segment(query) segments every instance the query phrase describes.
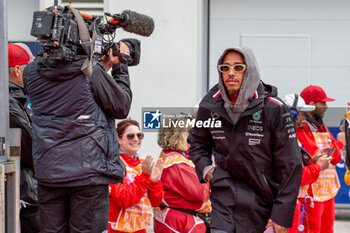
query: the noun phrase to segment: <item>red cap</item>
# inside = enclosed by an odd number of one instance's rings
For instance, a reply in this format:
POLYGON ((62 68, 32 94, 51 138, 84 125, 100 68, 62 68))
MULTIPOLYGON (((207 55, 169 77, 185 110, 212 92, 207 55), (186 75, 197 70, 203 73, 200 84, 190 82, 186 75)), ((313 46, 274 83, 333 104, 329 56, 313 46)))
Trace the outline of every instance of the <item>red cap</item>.
POLYGON ((13 67, 17 65, 22 65, 26 64, 30 62, 30 57, 28 53, 25 49, 18 45, 12 44, 8 44, 8 63, 9 67, 13 67))
POLYGON ((310 85, 303 90, 300 95, 305 101, 306 104, 309 104, 311 101, 316 102, 324 102, 335 101, 335 99, 327 97, 327 96, 323 88, 319 86, 310 85))

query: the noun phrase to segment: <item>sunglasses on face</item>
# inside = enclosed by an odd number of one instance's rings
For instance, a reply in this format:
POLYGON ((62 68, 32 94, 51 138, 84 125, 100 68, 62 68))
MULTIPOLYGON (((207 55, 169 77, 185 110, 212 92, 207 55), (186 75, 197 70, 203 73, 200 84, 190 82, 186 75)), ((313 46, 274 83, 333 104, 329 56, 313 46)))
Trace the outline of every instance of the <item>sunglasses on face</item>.
POLYGON ((136 135, 138 139, 141 140, 144 138, 144 133, 140 132, 138 133, 134 134, 136 133, 130 133, 126 134, 127 139, 129 140, 133 140, 136 135))
POLYGON ((229 69, 233 69, 234 72, 244 72, 246 69, 246 65, 244 64, 236 64, 232 66, 231 66, 227 64, 222 64, 218 66, 218 70, 222 73, 227 73, 231 70, 229 69))

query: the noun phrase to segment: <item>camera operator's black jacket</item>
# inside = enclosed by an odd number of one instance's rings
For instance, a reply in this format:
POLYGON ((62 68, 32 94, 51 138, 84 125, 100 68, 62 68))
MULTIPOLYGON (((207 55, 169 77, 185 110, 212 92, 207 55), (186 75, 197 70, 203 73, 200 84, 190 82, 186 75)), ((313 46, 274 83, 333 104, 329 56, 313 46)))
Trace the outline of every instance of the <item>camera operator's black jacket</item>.
POLYGON ((115 118, 125 118, 128 114, 132 97, 127 64, 118 64, 113 66, 112 71, 113 78, 106 72, 101 64, 94 64, 91 77, 85 76, 80 70, 85 57, 81 56, 72 62, 60 62, 38 57, 24 69, 24 81, 26 90, 32 104, 33 115, 32 119, 33 131, 33 155, 35 170, 39 183, 43 185, 62 186, 78 186, 104 184, 122 182, 125 168, 119 157, 117 134, 115 128, 115 118))

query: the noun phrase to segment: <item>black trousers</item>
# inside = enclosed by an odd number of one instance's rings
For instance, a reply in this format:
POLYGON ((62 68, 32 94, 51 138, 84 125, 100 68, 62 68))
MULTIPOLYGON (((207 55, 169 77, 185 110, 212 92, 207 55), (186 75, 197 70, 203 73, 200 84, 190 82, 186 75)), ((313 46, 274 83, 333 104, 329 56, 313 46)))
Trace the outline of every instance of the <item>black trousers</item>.
POLYGON ((38 233, 40 232, 39 213, 38 206, 28 205, 24 208, 22 207, 20 211, 20 219, 21 233, 38 233))
POLYGON ((108 210, 109 206, 108 199, 108 185, 98 185, 74 187, 53 187, 38 185, 39 213, 40 216, 41 232, 44 233, 102 233, 108 229, 108 210))

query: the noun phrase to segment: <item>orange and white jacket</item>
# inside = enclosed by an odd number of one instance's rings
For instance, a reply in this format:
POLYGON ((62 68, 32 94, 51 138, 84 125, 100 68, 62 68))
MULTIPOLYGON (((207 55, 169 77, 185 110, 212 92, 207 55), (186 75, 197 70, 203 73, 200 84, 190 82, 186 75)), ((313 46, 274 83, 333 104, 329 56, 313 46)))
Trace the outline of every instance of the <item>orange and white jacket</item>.
POLYGON ((152 207, 160 206, 163 196, 163 190, 162 181, 154 182, 150 181, 150 176, 141 171, 141 162, 144 158, 135 159, 125 154, 121 154, 121 158, 126 166, 126 174, 124 178, 124 183, 110 184, 111 189, 109 202, 110 206, 109 213, 108 233, 131 232, 145 232, 146 227, 151 224, 152 216, 152 207))
POLYGON ((323 202, 334 198, 338 191, 340 186, 337 173, 334 166, 341 161, 341 157, 340 150, 343 146, 342 142, 336 141, 328 129, 324 124, 318 124, 309 119, 302 123, 302 127, 297 128, 297 135, 298 139, 302 144, 304 149, 306 149, 310 154, 312 156, 320 149, 328 147, 329 148, 334 148, 336 149, 332 155, 330 167, 320 172, 318 177, 315 182, 310 185, 307 190, 303 190, 304 194, 308 193, 309 196, 313 197, 315 201, 319 202, 323 202))
MULTIPOLYGON (((189 158, 187 152, 171 151, 163 150, 160 155, 160 157, 163 161, 164 170, 161 179, 163 183, 164 193, 164 198, 162 202, 162 206, 168 206, 177 208, 190 209, 202 213, 211 213, 211 204, 209 198, 209 187, 208 183, 202 184, 200 183, 196 174, 194 164, 189 158)), ((186 233, 189 232, 205 232, 206 228, 204 223, 200 218, 167 207, 163 208, 156 207, 158 208, 154 208, 154 229, 155 233, 180 232, 186 233)))

